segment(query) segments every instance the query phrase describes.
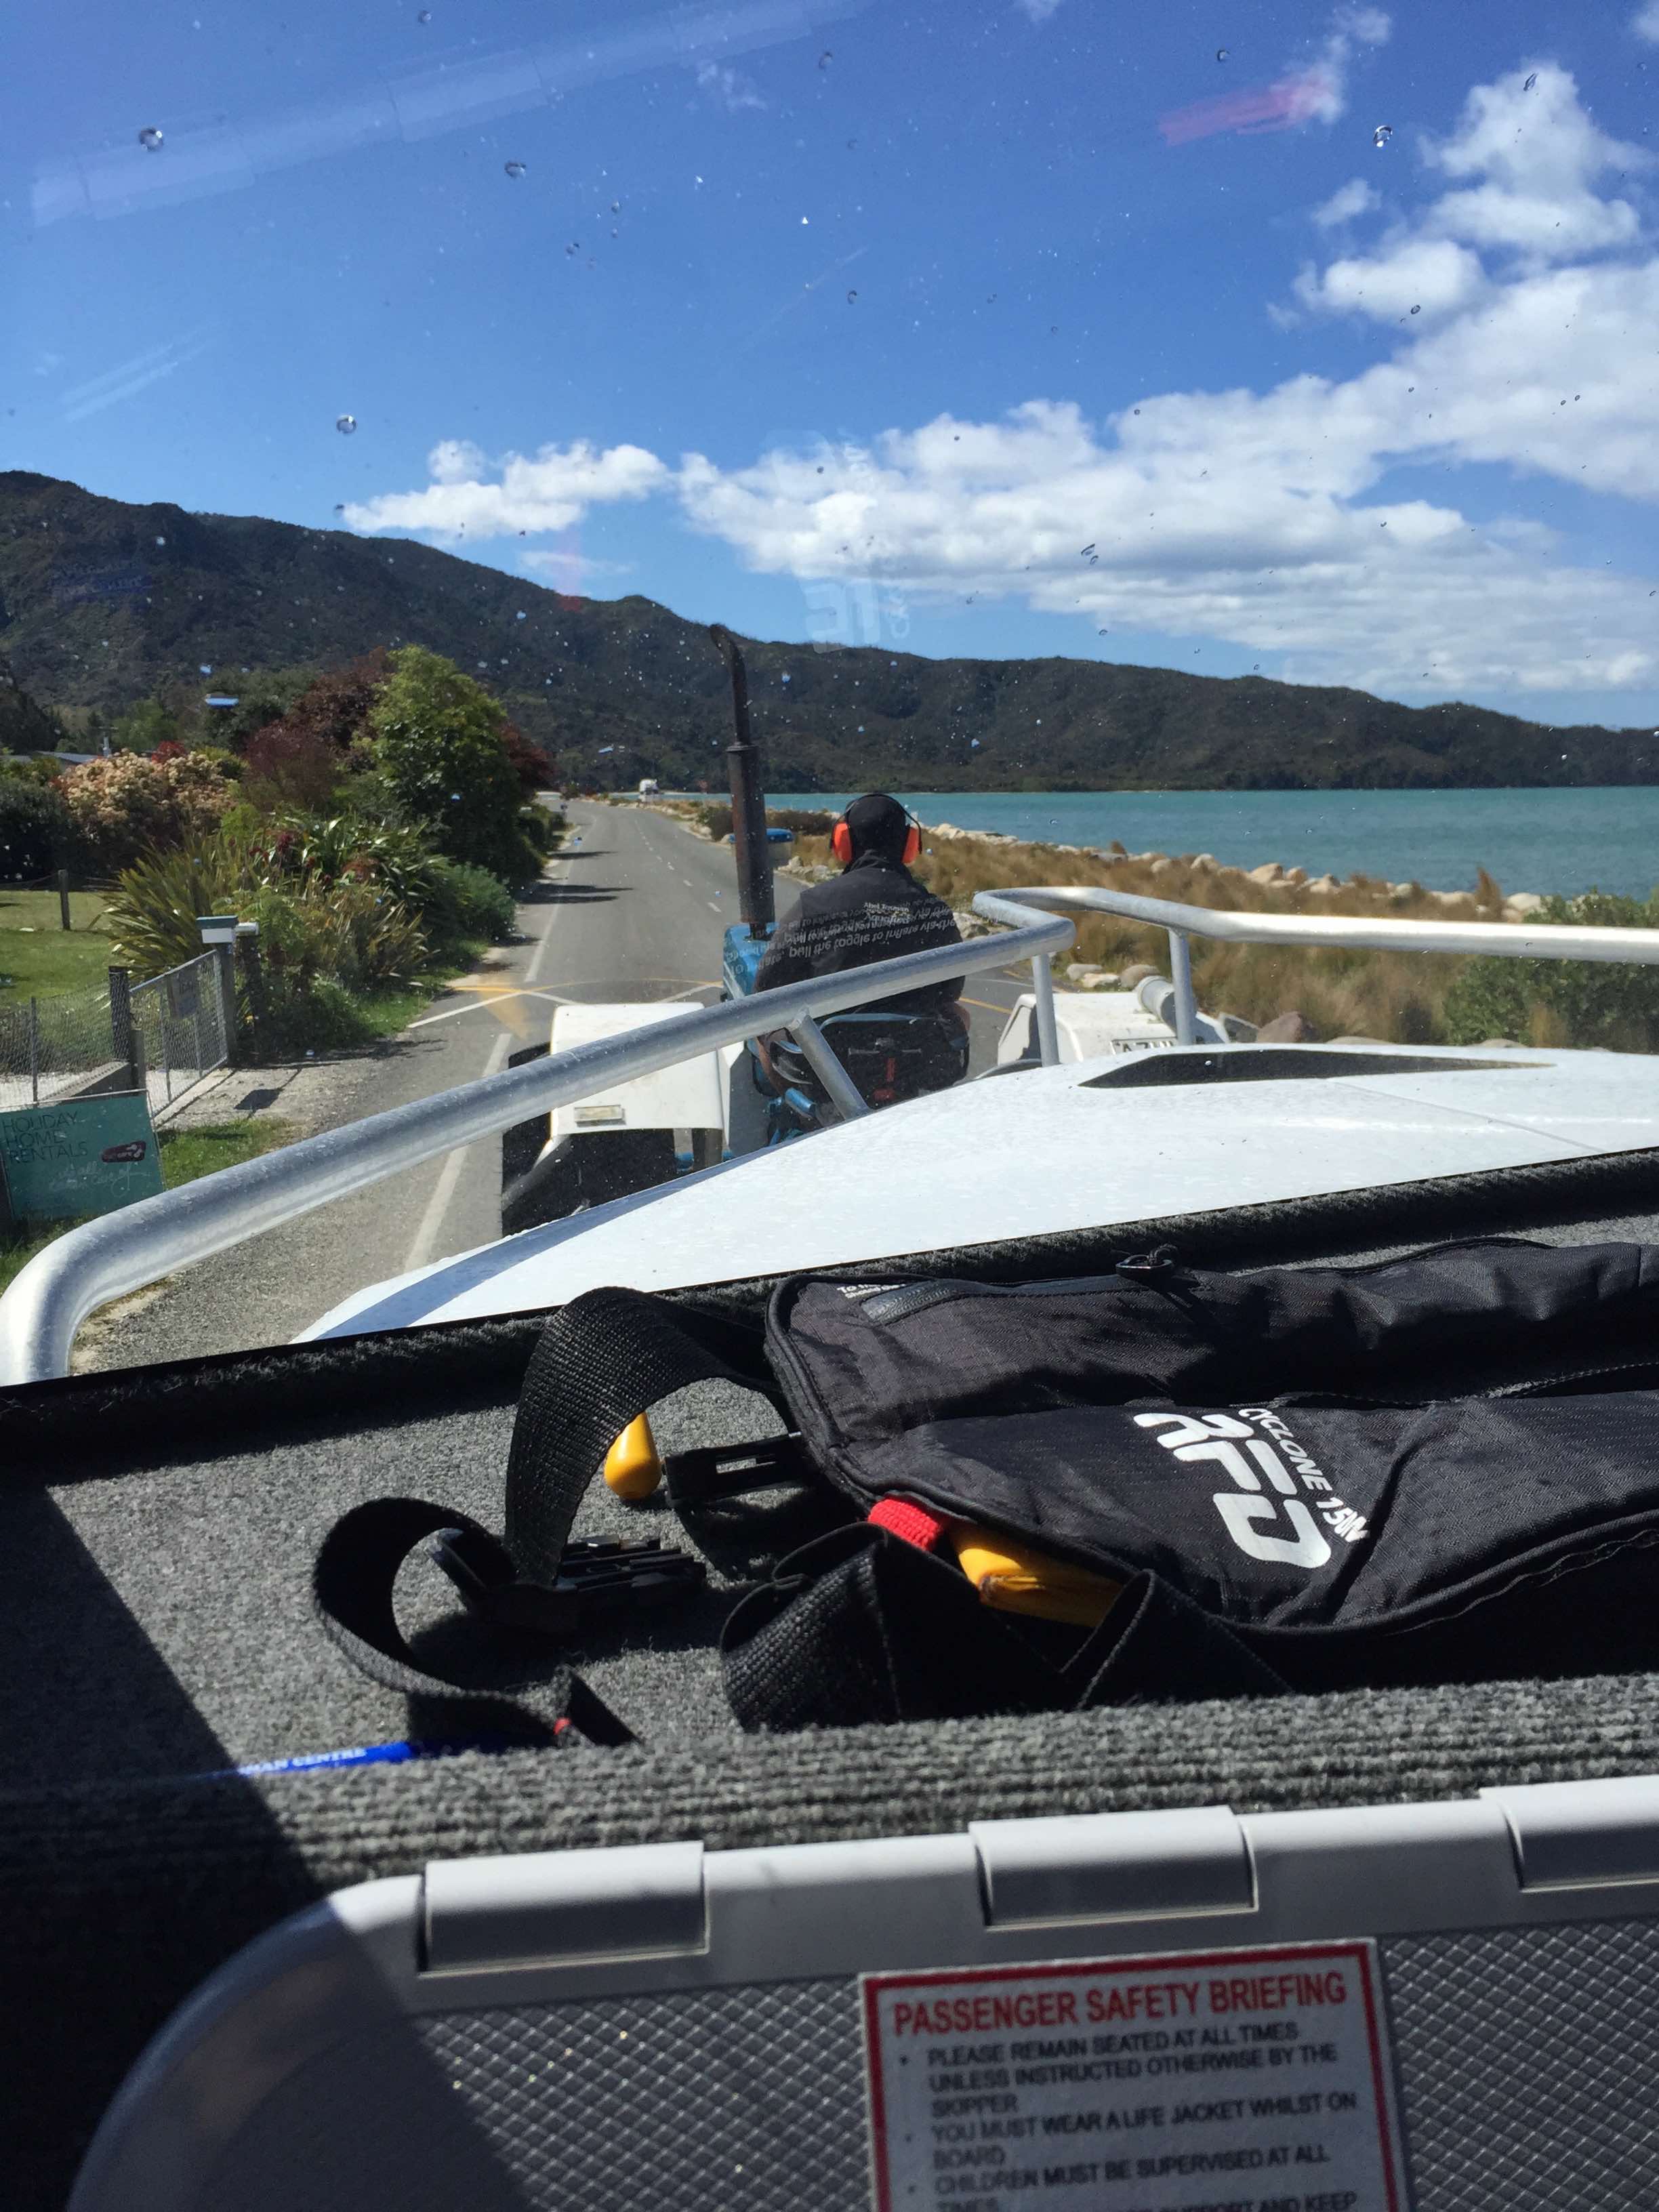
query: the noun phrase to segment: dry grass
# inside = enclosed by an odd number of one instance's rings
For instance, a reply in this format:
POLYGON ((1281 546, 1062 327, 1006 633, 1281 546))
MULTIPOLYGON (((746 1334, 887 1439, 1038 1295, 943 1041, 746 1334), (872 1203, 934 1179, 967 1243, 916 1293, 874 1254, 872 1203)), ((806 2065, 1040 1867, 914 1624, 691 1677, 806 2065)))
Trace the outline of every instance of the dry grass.
MULTIPOLYGON (((963 836, 927 844, 915 873, 955 908, 967 907, 976 892, 1038 884, 1097 885, 1133 894, 1241 912, 1376 916, 1396 919, 1498 921, 1503 915, 1503 890, 1483 870, 1477 891, 1456 896, 1356 875, 1330 890, 1290 883, 1267 886, 1204 856, 1118 856, 963 836)), ((1219 945, 1195 937, 1190 942, 1199 1002, 1209 1012, 1232 1013, 1260 1024, 1285 1012, 1299 1012, 1322 1037, 1354 1035, 1413 1043, 1448 1042, 1444 1011, 1447 992, 1467 963, 1462 957, 1219 945)), ((1079 918, 1077 949, 1062 957, 1119 969, 1141 961, 1168 973, 1168 940, 1164 931, 1108 916, 1079 918)), ((829 861, 827 840, 801 838, 798 857, 810 865, 829 861)))

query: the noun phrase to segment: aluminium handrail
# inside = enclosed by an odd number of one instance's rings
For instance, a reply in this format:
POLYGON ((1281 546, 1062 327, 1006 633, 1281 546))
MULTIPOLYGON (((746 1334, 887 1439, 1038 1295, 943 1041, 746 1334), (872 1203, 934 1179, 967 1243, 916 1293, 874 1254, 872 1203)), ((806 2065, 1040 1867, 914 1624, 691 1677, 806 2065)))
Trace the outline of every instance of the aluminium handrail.
POLYGON ((1093 887, 1040 886, 977 895, 973 911, 1009 925, 1030 908, 1060 913, 1101 912, 1164 928, 1169 936, 1175 997, 1174 1023, 1178 1043, 1198 1042, 1188 938, 1195 934, 1224 942, 1265 944, 1659 964, 1659 930, 1601 926, 1421 921, 1334 915, 1273 915, 1215 909, 1093 887))
POLYGON ((1041 1056, 1050 1066, 1058 1060, 1048 956, 1073 942, 1073 924, 1015 908, 1010 933, 936 948, 700 1009, 475 1081, 299 1142, 87 1223, 63 1236, 26 1264, 0 1301, 0 1387, 65 1376, 77 1327, 95 1307, 407 1168, 608 1086, 782 1027, 799 1030, 815 1016, 836 1013, 933 982, 1030 959, 1040 1013, 1046 999, 1049 1018, 1038 1024, 1041 1056))

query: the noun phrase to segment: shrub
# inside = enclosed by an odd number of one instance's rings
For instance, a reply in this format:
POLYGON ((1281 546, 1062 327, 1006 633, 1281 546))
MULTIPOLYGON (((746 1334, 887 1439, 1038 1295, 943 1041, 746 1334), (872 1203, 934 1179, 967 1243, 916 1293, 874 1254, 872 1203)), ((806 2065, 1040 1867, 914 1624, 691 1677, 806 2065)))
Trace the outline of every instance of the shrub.
POLYGON ((252 801, 264 807, 313 810, 328 805, 344 772, 341 753, 325 735, 308 726, 284 720, 269 726, 250 738, 245 750, 244 778, 252 801))
MULTIPOLYGON (((1448 993, 1445 1018, 1452 1042, 1470 1043, 1499 1035, 1536 1044, 1643 1052, 1659 1050, 1659 968, 1635 963, 1482 958, 1470 962, 1448 993)), ((1645 901, 1592 890, 1571 900, 1552 896, 1533 919, 1540 923, 1659 928, 1659 892, 1645 901)))
POLYGON ((512 891, 497 876, 471 865, 437 859, 431 862, 429 887, 422 908, 422 918, 435 943, 447 946, 465 939, 482 938, 495 942, 505 942, 514 934, 517 909, 512 891))
POLYGON ((112 933, 113 957, 142 979, 155 975, 198 956, 203 951, 198 916, 226 909, 234 900, 233 858, 217 838, 195 855, 177 849, 145 857, 121 873, 105 909, 105 925, 112 933))
POLYGON ((558 842, 558 832, 551 817, 544 809, 534 805, 520 807, 517 818, 526 841, 540 858, 545 858, 554 851, 558 842))
POLYGON ((0 779, 0 880, 15 884, 38 878, 68 863, 74 847, 74 831, 69 811, 57 790, 30 779, 9 774, 0 779))
POLYGON ((767 819, 769 825, 788 829, 798 836, 830 836, 838 817, 830 811, 787 810, 768 810, 767 819))
POLYGON ((190 752, 161 763, 125 752, 64 770, 58 787, 72 822, 85 866, 93 873, 116 874, 148 854, 205 840, 214 832, 232 799, 228 787, 208 759, 190 752))
POLYGON ((729 805, 711 804, 700 806, 697 811, 703 826, 716 842, 722 842, 732 830, 732 810, 729 805))

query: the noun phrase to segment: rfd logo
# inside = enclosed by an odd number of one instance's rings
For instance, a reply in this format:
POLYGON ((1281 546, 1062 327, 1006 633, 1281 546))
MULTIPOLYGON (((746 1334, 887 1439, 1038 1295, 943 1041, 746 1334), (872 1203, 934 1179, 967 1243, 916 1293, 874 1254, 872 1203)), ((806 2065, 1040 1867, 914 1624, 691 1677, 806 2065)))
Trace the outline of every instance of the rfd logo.
MULTIPOLYGON (((1135 1414, 1136 1426, 1161 1431, 1157 1442, 1185 1464, 1212 1462, 1225 1472, 1236 1488, 1214 1494, 1213 1502, 1235 1546, 1253 1559, 1313 1571, 1332 1557, 1331 1545, 1297 1490, 1297 1483, 1272 1445, 1256 1435, 1248 1423, 1224 1413, 1205 1415, 1157 1412, 1135 1414), (1277 1498, 1262 1492, 1263 1474, 1277 1498)), ((1321 1504, 1321 1515, 1334 1531, 1351 1542, 1368 1533, 1364 1518, 1334 1498, 1321 1504)), ((1303 1469, 1304 1481, 1327 1492, 1331 1486, 1309 1462, 1303 1469)), ((1308 1459, 1297 1448, 1298 1461, 1308 1459)))

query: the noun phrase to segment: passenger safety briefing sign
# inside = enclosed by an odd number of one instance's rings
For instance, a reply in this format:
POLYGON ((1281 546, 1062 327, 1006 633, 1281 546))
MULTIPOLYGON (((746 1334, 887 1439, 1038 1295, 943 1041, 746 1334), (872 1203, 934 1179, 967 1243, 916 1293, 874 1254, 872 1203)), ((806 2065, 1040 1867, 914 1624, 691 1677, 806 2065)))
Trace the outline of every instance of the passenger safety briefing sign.
POLYGON ((878 2212, 1407 2212, 1374 1944, 1353 1942, 861 1978, 875 2199, 878 2212))

